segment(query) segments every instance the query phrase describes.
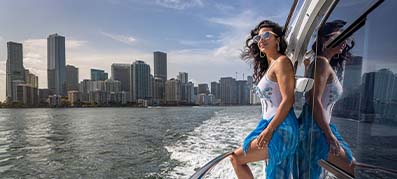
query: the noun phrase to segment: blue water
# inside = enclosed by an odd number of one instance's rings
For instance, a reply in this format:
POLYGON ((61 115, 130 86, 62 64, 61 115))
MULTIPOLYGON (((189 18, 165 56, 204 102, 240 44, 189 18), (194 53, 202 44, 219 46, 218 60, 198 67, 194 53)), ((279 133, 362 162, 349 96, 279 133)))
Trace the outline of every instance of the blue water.
MULTIPOLYGON (((232 150, 241 144, 244 137, 254 128, 260 117, 260 106, 243 106, 241 107, 189 107, 145 108, 80 108, 58 109, 0 109, 0 178, 188 178, 198 168, 221 153, 232 150)), ((351 145, 356 158, 360 161, 396 169, 397 161, 397 136, 395 127, 360 123, 347 119, 335 118, 333 120, 346 140, 351 145)), ((235 178, 234 173, 228 160, 213 169, 210 178, 235 178)), ((256 177, 262 177, 263 162, 249 164, 256 177)))

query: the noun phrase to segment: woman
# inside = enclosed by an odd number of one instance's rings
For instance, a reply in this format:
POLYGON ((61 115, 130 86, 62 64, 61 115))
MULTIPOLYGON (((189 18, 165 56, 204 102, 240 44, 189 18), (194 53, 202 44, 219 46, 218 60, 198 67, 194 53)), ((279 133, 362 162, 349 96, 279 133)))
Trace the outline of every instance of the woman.
POLYGON ((235 150, 230 158, 235 172, 238 178, 254 178, 247 164, 248 163, 263 160, 267 160, 266 173, 266 178, 271 179, 287 179, 291 175, 292 163, 298 141, 298 123, 292 107, 294 100, 294 88, 295 84, 293 66, 290 60, 285 56, 286 44, 282 37, 282 28, 277 24, 271 21, 265 20, 257 25, 251 32, 250 36, 247 38, 245 48, 242 54, 242 58, 246 60, 253 60, 254 66, 254 70, 253 77, 256 85, 255 89, 260 98, 262 105, 262 117, 257 126, 245 139, 242 146, 235 150))
POLYGON ((306 95, 306 103, 301 114, 298 119, 300 126, 300 137, 297 151, 298 169, 299 172, 295 178, 308 179, 315 179, 322 178, 323 171, 317 162, 322 159, 329 161, 354 176, 352 153, 348 145, 341 136, 334 125, 330 122, 332 113, 332 109, 337 100, 342 94, 342 86, 340 81, 342 77, 338 77, 336 72, 343 74, 344 61, 349 58, 349 52, 355 43, 344 41, 334 48, 326 48, 326 45, 333 41, 341 32, 342 28, 347 22, 337 20, 328 23, 319 29, 317 42, 313 46, 313 51, 316 51, 317 56, 314 61, 310 64, 306 74, 313 79, 314 75, 314 87, 306 95))

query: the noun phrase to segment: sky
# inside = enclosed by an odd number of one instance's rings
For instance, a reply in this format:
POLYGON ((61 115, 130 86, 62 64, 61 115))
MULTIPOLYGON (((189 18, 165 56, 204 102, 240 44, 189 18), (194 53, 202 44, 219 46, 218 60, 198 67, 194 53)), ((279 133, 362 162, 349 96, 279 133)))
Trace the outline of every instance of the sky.
POLYGON ((145 1, 135 0, 89 0, 85 1, 73 0, 23 0, 19 1, 9 0, 1 0, 0 5, 0 101, 5 99, 5 77, 7 52, 6 43, 12 41, 23 43, 24 66, 39 77, 39 88, 47 88, 47 73, 46 39, 50 34, 57 33, 66 37, 66 64, 77 66, 79 70, 79 80, 90 78, 89 72, 90 68, 96 68, 103 69, 110 73, 111 63, 131 63, 138 59, 143 60, 151 66, 151 71, 153 75, 153 51, 160 51, 166 52, 168 57, 168 78, 176 77, 179 72, 188 72, 190 80, 196 83, 209 83, 213 81, 218 81, 220 77, 231 76, 241 79, 251 73, 250 65, 240 59, 239 55, 243 47, 244 41, 250 30, 261 20, 265 18, 284 23, 292 1, 279 1, 275 0, 265 1, 251 1, 239 0, 235 1, 203 0, 149 0, 145 1), (276 11, 269 4, 279 7, 276 11))
MULTIPOLYGON (((46 39, 50 34, 57 33, 66 37, 66 64, 74 65, 79 68, 79 80, 90 79, 90 68, 104 69, 110 74, 111 63, 131 63, 138 59, 150 64, 153 75, 153 51, 166 51, 168 58, 168 78, 176 77, 179 72, 188 72, 190 81, 196 84, 217 81, 222 77, 229 76, 239 79, 252 74, 251 66, 239 58, 240 54, 249 31, 263 19, 269 19, 284 25, 292 0, 174 0, 56 0, 0 0, 0 101, 5 100, 5 78, 7 51, 6 44, 9 40, 23 44, 24 67, 39 76, 39 88, 47 88, 47 49, 46 39)), ((342 13, 330 18, 347 17, 354 17, 359 14, 370 1, 353 0, 340 5, 342 13), (348 10, 352 15, 343 13, 348 10), (360 7, 355 9, 351 7, 360 7)), ((377 12, 380 19, 384 17, 378 14, 391 12, 390 3, 396 6, 396 2, 387 2, 383 10, 377 12)), ((385 33, 375 27, 356 33, 385 33)), ((364 49, 372 48, 371 45, 358 45, 358 52, 363 53, 364 49)), ((393 28, 386 29, 389 34, 397 29, 393 24, 393 28)), ((368 40, 360 44, 368 43, 368 40)), ((367 56, 372 57, 370 52, 367 56)))

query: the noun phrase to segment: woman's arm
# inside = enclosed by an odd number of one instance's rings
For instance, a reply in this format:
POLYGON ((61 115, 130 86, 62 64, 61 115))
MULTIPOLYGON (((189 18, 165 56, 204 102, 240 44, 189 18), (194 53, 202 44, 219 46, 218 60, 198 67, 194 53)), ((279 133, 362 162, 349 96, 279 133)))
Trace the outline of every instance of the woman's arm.
POLYGON ((267 142, 270 140, 274 130, 282 123, 288 114, 294 102, 294 98, 295 80, 293 67, 291 61, 285 56, 281 56, 277 61, 274 67, 276 68, 275 71, 276 76, 280 91, 282 100, 279 106, 273 119, 267 127, 258 138, 258 146, 263 147, 265 141, 267 142))

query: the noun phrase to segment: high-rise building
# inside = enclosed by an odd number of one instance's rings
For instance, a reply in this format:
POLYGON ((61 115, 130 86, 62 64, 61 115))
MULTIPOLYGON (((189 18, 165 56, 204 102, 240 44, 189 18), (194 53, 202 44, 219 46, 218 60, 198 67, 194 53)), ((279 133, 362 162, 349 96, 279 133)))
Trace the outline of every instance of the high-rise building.
POLYGON ((139 60, 138 60, 134 62, 132 66, 133 68, 132 73, 133 71, 133 75, 131 75, 132 79, 132 84, 130 87, 132 96, 132 100, 135 101, 139 99, 147 99, 151 98, 150 89, 150 66, 143 61, 139 60))
POLYGON ((157 105, 160 105, 162 103, 165 98, 165 81, 164 83, 163 78, 155 77, 154 76, 153 89, 153 103, 157 105))
POLYGON ((130 72, 131 64, 119 64, 115 63, 111 65, 111 77, 113 80, 117 80, 121 82, 121 91, 127 91, 128 93, 130 86, 130 72))
POLYGON ((236 81, 234 78, 230 77, 222 77, 220 80, 220 92, 221 104, 224 105, 233 105, 237 104, 237 88, 236 81))
POLYGON ((189 104, 188 95, 188 73, 184 72, 179 72, 178 77, 177 77, 181 84, 181 103, 187 104, 188 102, 189 104))
POLYGON ((193 93, 196 97, 198 94, 198 87, 196 86, 194 86, 193 89, 194 92, 193 93))
POLYGON ((6 72, 6 94, 7 100, 8 100, 12 101, 16 96, 16 89, 13 88, 17 86, 14 86, 13 84, 15 80, 22 82, 25 81, 25 70, 23 64, 23 48, 21 43, 11 42, 7 42, 7 51, 6 72))
POLYGON ((51 94, 55 95, 66 96, 66 78, 65 55, 65 37, 61 36, 57 34, 51 34, 47 39, 47 68, 48 90, 49 88, 51 94))
POLYGON ((188 83, 188 73, 184 72, 179 72, 178 79, 178 81, 179 79, 182 84, 185 83, 185 84, 188 83))
POLYGON ((167 80, 167 54, 163 52, 157 51, 155 52, 154 53, 154 75, 155 79, 157 77, 162 78, 164 82, 167 80))
POLYGON ((220 83, 216 82, 211 82, 211 95, 212 93, 215 97, 215 99, 219 99, 220 97, 220 93, 219 95, 220 91, 220 83))
POLYGON ((196 102, 197 100, 196 104, 201 105, 208 105, 209 103, 209 99, 208 95, 204 93, 199 93, 201 94, 198 94, 197 98, 196 102))
POLYGON ((38 88, 35 88, 28 84, 18 84, 16 87, 16 101, 26 105, 36 105, 38 102, 38 88))
POLYGON ((374 103, 375 85, 375 80, 376 72, 370 72, 364 74, 362 80, 361 93, 361 105, 360 112, 365 113, 373 113, 375 112, 374 103))
POLYGON ((78 91, 79 87, 79 72, 77 67, 71 65, 67 65, 66 68, 66 85, 67 91, 78 91))
POLYGON ((394 76, 393 72, 388 69, 381 69, 377 71, 375 75, 375 83, 374 96, 377 101, 384 103, 390 103, 393 95, 392 93, 393 87, 394 76))
POLYGON ((203 93, 207 95, 209 94, 209 91, 208 84, 198 84, 198 94, 202 94, 203 93))
POLYGON ((394 81, 393 90, 392 95, 393 93, 392 99, 393 101, 397 101, 397 74, 394 74, 394 81))
POLYGON ((38 88, 38 76, 34 75, 36 74, 30 73, 30 71, 26 69, 25 72, 25 83, 33 88, 38 88))
POLYGON ((237 88, 237 95, 236 93, 237 99, 237 104, 242 105, 247 105, 249 102, 249 89, 246 80, 238 80, 237 82, 236 80, 237 88))
POLYGON ((181 83, 181 103, 185 104, 189 103, 188 96, 188 83, 181 83))
MULTIPOLYGON (((152 100, 153 96, 153 90, 154 82, 154 78, 152 74, 149 74, 149 91, 148 89, 149 93, 149 96, 152 100)), ((149 103, 152 104, 152 103, 153 102, 149 103)))
POLYGON ((163 103, 165 103, 165 84, 167 80, 167 54, 163 52, 157 51, 156 51, 152 54, 154 54, 154 81, 155 79, 154 85, 155 83, 154 90, 155 94, 153 97, 154 102, 163 103))
POLYGON ((344 96, 349 95, 351 91, 360 87, 361 83, 362 65, 363 61, 361 56, 353 56, 350 60, 346 62, 345 67, 344 77, 343 86, 344 96))
POLYGON ((84 80, 80 82, 79 86, 79 90, 81 97, 81 101, 86 102, 90 101, 89 100, 89 93, 91 90, 91 82, 93 81, 86 79, 84 79, 84 80))
POLYGON ((108 79, 104 81, 105 89, 106 92, 113 92, 117 93, 121 92, 121 82, 117 80, 108 79))
POLYGON ((108 79, 108 75, 104 70, 96 69, 91 69, 91 80, 96 81, 103 81, 107 79, 108 79))
POLYGON ((47 101, 50 93, 48 89, 40 89, 38 90, 39 92, 39 103, 46 104, 44 103, 48 103, 47 101))
POLYGON ((80 92, 78 91, 72 90, 67 92, 68 94, 68 99, 71 105, 71 106, 75 106, 76 104, 76 103, 80 102, 80 92))
POLYGON ((194 83, 190 82, 188 82, 186 86, 187 86, 186 88, 186 92, 187 100, 186 100, 188 104, 194 104, 195 102, 194 86, 194 83))
POLYGON ((177 79, 172 78, 172 79, 166 81, 165 85, 165 89, 166 99, 167 104, 174 105, 175 105, 179 104, 181 96, 180 89, 181 89, 180 85, 180 81, 177 79))

